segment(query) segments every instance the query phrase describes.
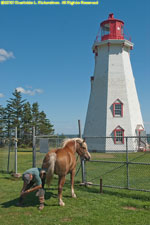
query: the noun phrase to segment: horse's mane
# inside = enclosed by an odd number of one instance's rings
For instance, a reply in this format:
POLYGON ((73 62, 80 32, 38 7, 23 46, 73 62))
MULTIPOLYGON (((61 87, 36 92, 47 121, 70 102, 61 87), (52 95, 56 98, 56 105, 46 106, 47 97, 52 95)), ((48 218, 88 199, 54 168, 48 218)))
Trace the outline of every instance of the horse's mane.
POLYGON ((81 138, 67 138, 63 140, 62 145, 63 149, 69 142, 74 141, 79 141, 81 144, 83 141, 83 139, 81 138))

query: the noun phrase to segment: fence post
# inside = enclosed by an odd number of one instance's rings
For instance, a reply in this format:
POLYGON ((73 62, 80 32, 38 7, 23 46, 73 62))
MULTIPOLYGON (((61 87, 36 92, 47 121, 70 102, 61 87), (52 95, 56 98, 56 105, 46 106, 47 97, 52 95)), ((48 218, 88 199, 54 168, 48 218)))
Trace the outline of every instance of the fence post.
POLYGON ((33 162, 32 160, 33 164, 32 162, 32 167, 36 167, 36 140, 35 131, 35 127, 33 127, 33 162))
POLYGON ((7 168, 7 173, 9 173, 10 157, 11 143, 11 132, 9 130, 9 136, 8 134, 9 139, 8 142, 9 140, 8 145, 8 155, 7 168))
POLYGON ((128 156, 128 137, 126 137, 126 160, 127 174, 127 190, 129 187, 129 169, 128 156))
POLYGON ((102 178, 100 178, 100 193, 102 194, 103 193, 103 189, 102 178))
POLYGON ((82 138, 81 129, 81 125, 80 120, 78 120, 78 124, 79 134, 79 138, 82 138))
POLYGON ((11 143, 11 139, 9 135, 9 137, 8 150, 8 156, 7 169, 7 173, 9 173, 9 169, 10 161, 10 157, 11 143))
POLYGON ((17 174, 17 140, 18 142, 17 137, 17 127, 15 127, 15 174, 17 174))
MULTIPOLYGON (((81 164, 82 178, 82 183, 85 183, 86 180, 85 175, 85 162, 83 158, 81 157, 80 156, 81 164)), ((82 138, 81 129, 81 124, 79 119, 78 122, 79 134, 79 138, 82 138)))

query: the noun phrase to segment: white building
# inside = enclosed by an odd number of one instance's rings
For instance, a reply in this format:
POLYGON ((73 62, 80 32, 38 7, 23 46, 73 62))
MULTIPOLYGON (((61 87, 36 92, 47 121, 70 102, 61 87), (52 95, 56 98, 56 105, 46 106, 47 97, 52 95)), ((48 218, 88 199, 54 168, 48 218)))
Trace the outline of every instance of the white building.
MULTIPOLYGON (((95 63, 94 76, 91 77, 91 90, 89 102, 83 135, 86 139, 90 151, 110 152, 111 151, 122 151, 126 149, 125 136, 137 136, 144 128, 140 107, 130 60, 130 52, 133 48, 133 43, 125 39, 123 31, 124 22, 114 18, 113 14, 110 14, 108 20, 104 21, 100 24, 101 30, 101 41, 96 40, 93 46, 93 51, 95 54, 95 63), (108 139, 106 139, 101 137, 112 137, 108 139)), ((137 151, 139 146, 136 139, 130 139, 129 150, 133 151, 137 151)))

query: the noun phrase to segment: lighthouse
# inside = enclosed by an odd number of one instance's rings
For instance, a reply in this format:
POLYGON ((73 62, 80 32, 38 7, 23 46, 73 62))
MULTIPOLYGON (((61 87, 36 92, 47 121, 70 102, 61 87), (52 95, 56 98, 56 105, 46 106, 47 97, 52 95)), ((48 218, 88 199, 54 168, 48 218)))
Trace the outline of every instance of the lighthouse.
MULTIPOLYGON (((104 152, 119 151, 126 151, 125 136, 138 136, 144 129, 143 121, 139 102, 135 84, 135 79, 133 75, 130 59, 130 52, 133 48, 133 43, 129 40, 125 39, 124 30, 124 21, 117 19, 115 19, 113 14, 109 14, 109 18, 100 24, 101 34, 100 41, 98 37, 97 37, 92 47, 95 58, 95 64, 94 73, 91 79, 91 90, 87 112, 83 136, 85 137, 90 151, 104 152)), ((137 151, 139 145, 135 138, 131 138, 128 144, 130 151, 137 151)))

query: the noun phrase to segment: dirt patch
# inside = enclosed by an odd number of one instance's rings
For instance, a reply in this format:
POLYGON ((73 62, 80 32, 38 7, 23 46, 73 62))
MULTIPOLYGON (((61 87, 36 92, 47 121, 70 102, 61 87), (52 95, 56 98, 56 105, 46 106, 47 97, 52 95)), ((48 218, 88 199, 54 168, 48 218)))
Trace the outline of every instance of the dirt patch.
POLYGON ((129 206, 125 206, 125 207, 122 208, 124 209, 133 211, 140 210, 144 210, 139 208, 129 206))
POLYGON ((64 218, 63 217, 62 222, 71 222, 73 220, 70 218, 66 218, 68 217, 64 218))
POLYGON ((24 212, 25 215, 31 216, 33 214, 30 212, 24 212))

